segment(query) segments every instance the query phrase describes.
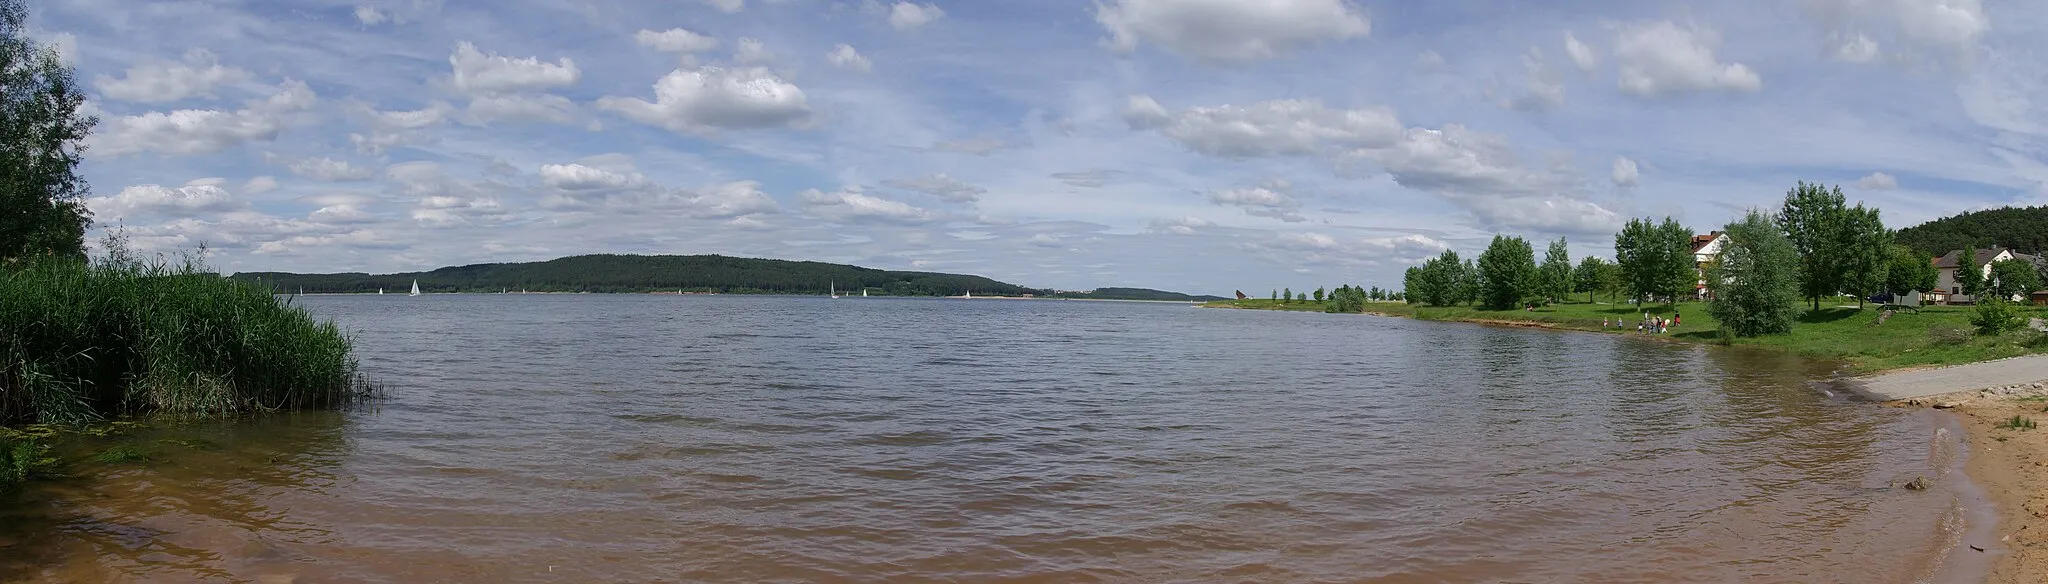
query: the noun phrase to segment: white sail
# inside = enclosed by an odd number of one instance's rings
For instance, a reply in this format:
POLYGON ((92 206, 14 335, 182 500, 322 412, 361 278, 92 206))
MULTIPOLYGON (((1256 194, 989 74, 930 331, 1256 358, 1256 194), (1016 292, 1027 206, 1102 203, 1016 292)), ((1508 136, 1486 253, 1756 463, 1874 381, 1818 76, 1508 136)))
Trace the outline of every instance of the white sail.
POLYGON ((868 297, 867 289, 863 287, 862 292, 862 297, 868 297))
POLYGON ((972 298, 971 291, 972 290, 970 290, 965 293, 964 298, 968 298, 970 299, 972 298))
POLYGON ((409 296, 417 296, 421 294, 421 292, 417 280, 413 280, 409 296))
POLYGON ((383 295, 385 293, 384 289, 380 287, 378 293, 379 295, 383 295))
POLYGON ((836 291, 836 280, 830 282, 830 298, 836 299, 840 298, 836 291))

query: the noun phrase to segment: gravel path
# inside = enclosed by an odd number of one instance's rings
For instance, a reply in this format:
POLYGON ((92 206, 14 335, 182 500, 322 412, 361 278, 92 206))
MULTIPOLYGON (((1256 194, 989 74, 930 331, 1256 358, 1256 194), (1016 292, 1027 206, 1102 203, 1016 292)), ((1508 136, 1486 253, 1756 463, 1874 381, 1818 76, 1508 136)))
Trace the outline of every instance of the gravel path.
POLYGON ((1843 384, 1846 388, 1867 398, 1880 401, 1888 401, 2043 382, 2048 380, 2048 355, 2032 355, 1995 361, 1932 369, 1888 373, 1846 380, 1843 384))

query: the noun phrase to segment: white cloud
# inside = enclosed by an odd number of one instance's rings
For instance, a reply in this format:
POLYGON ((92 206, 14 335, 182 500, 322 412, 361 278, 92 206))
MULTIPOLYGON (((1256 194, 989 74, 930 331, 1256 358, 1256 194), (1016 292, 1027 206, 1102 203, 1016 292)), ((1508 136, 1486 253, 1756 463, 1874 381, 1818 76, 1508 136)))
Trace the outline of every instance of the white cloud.
POLYGON ((1170 113, 1152 97, 1144 95, 1134 95, 1127 98, 1127 103, 1120 111, 1120 115, 1132 129, 1151 129, 1165 126, 1172 121, 1170 113))
POLYGON ((288 80, 270 97, 249 102, 246 108, 230 112, 215 110, 179 110, 118 117, 104 121, 104 130, 92 138, 93 153, 118 156, 148 151, 170 154, 199 154, 217 152, 248 142, 274 140, 287 124, 289 115, 312 107, 317 97, 303 82, 288 80))
POLYGON ((734 56, 735 61, 742 64, 762 64, 771 62, 775 59, 775 55, 766 49, 764 44, 756 38, 743 37, 737 40, 734 56))
POLYGON ((105 75, 95 76, 94 84, 106 99, 149 103, 168 102, 203 96, 211 97, 216 86, 243 81, 250 77, 248 70, 220 65, 217 56, 205 49, 193 49, 185 54, 181 63, 153 62, 129 68, 121 79, 105 75))
POLYGON ((375 177, 376 171, 366 167, 358 166, 346 161, 323 157, 296 160, 288 164, 287 168, 295 175, 314 180, 326 182, 361 181, 375 177))
POLYGON ((509 95, 483 95, 472 99, 466 111, 464 122, 473 125, 487 125, 498 121, 521 122, 543 122, 568 123, 576 119, 576 106, 565 97, 549 94, 513 94, 509 95))
POLYGON ((710 219, 731 218, 736 223, 753 215, 779 213, 781 209, 774 199, 761 190, 759 183, 752 181, 736 181, 702 187, 692 192, 684 201, 693 217, 710 219))
POLYGON ((1578 40, 1572 32, 1566 32, 1564 42, 1566 53, 1578 69, 1583 72, 1592 72, 1598 65, 1598 57, 1593 48, 1578 40))
POLYGON ((680 28, 674 28, 663 31, 639 30, 635 35, 635 42, 641 46, 664 52, 693 53, 708 51, 716 48, 720 42, 715 38, 680 28))
POLYGON ((1562 106, 1565 100, 1565 91, 1562 76, 1549 66, 1540 49, 1532 47, 1522 58, 1528 81, 1527 93, 1504 101, 1501 106, 1520 111, 1549 111, 1562 106))
POLYGON ((1967 61, 1980 46, 1985 35, 1991 31, 1991 18, 1985 13, 1981 0, 1807 0, 1803 6, 1819 26, 1824 47, 1832 57, 1849 62, 1870 62, 1889 51, 1902 63, 1915 63, 1927 57, 1948 61, 1967 61))
POLYGON ((1198 229, 1213 226, 1212 222, 1192 216, 1184 216, 1176 218, 1156 220, 1150 223, 1150 231, 1157 233, 1168 233, 1178 235, 1195 235, 1198 229))
POLYGON ((742 11, 745 5, 745 0, 701 0, 706 4, 724 13, 730 14, 742 11))
POLYGON ((274 177, 266 175, 262 175, 248 179, 241 188, 241 192, 248 194, 259 194, 271 191, 277 189, 279 184, 274 177))
POLYGON ((1611 176, 1611 180, 1616 186, 1624 188, 1634 187, 1638 184, 1640 175, 1638 165, 1634 160, 1624 157, 1617 157, 1613 162, 1611 176))
POLYGON ((708 66, 692 70, 678 68, 654 83, 654 102, 631 97, 605 96, 596 101, 597 107, 639 122, 681 133, 708 133, 723 129, 747 129, 801 126, 810 120, 811 110, 803 90, 784 81, 763 67, 729 69, 708 66))
POLYGON ((539 168, 539 179, 546 186, 567 191, 587 191, 640 189, 654 186, 652 182, 639 173, 617 172, 579 164, 558 165, 554 164, 545 164, 539 168))
POLYGON ((892 6, 889 11, 887 18, 888 23, 897 30, 904 31, 918 28, 937 20, 945 16, 944 12, 936 6, 930 3, 921 5, 906 1, 901 1, 892 6))
POLYGON ((1745 92, 1754 93, 1761 89, 1761 78, 1744 63, 1721 63, 1713 52, 1719 37, 1711 30, 1681 27, 1669 21, 1658 21, 1623 27, 1617 33, 1614 52, 1619 68, 1618 86, 1623 92, 1646 97, 1675 94, 1715 91, 1745 92))
POLYGON ((1433 50, 1425 50, 1417 55, 1414 66, 1418 71, 1431 72, 1436 71, 1444 67, 1446 63, 1445 58, 1439 53, 1433 50))
POLYGON ((317 209, 308 215, 308 220, 316 223, 333 224, 358 224, 375 222, 377 218, 358 205, 345 204, 326 206, 317 209))
POLYGON ((1068 171, 1051 173, 1048 176, 1073 187, 1090 188, 1099 188, 1107 185, 1125 175, 1124 171, 1109 169, 1086 169, 1088 170, 1068 171))
POLYGON ((836 45, 832 51, 826 55, 828 63, 838 68, 866 73, 871 71, 872 64, 868 58, 862 55, 853 47, 847 44, 842 43, 836 45))
POLYGON ((1880 46, 1876 41, 1861 33, 1836 39, 1836 46, 1831 55, 1838 60, 1854 63, 1867 63, 1876 60, 1880 55, 1880 46))
POLYGON ((435 101, 425 108, 417 110, 381 111, 366 107, 361 108, 360 113, 370 121, 368 133, 350 133, 349 139, 360 153, 377 155, 392 147, 425 143, 430 139, 421 130, 443 123, 454 108, 445 102, 435 101))
POLYGON ((1434 194, 1468 211, 1482 229, 1507 230, 1532 229, 1540 231, 1583 233, 1610 233, 1621 219, 1617 213, 1583 198, 1583 181, 1563 170, 1530 168, 1523 164, 1502 136, 1471 131, 1457 124, 1446 124, 1442 129, 1410 128, 1396 146, 1378 150, 1363 150, 1353 154, 1377 162, 1399 185, 1434 194))
POLYGON ((1246 215, 1271 218, 1287 222, 1302 222, 1307 220, 1298 213, 1300 202, 1288 193, 1290 187, 1285 181, 1275 181, 1267 185, 1259 187, 1214 191, 1209 194, 1210 201, 1215 204, 1241 207, 1246 215))
POLYGON ((816 189, 809 189, 799 193, 798 198, 810 211, 828 219, 845 222, 871 222, 905 224, 919 224, 935 222, 940 217, 934 212, 897 201, 871 196, 855 191, 822 192, 816 189))
POLYGON ((1150 43, 1199 61, 1215 64, 1230 64, 1275 58, 1314 43, 1367 36, 1371 29, 1369 20, 1344 0, 1275 0, 1256 2, 1228 0, 1115 0, 1107 5, 1097 4, 1096 20, 1110 32, 1106 44, 1114 50, 1128 52, 1142 43, 1150 43))
POLYGON ((357 5, 354 10, 354 16, 362 25, 369 26, 374 26, 387 21, 389 17, 375 7, 368 5, 357 5))
POLYGON ((940 172, 922 177, 889 179, 880 182, 883 186, 928 194, 948 202, 961 203, 970 203, 978 201, 980 195, 987 193, 987 189, 960 181, 940 172))
POLYGON ((459 43, 449 59, 453 72, 452 83, 457 90, 473 94, 484 94, 535 91, 573 85, 581 79, 581 73, 571 58, 563 57, 552 63, 544 62, 535 57, 516 58, 481 52, 472 42, 464 41, 459 43))
POLYGON ((1897 180, 1891 175, 1880 172, 1874 172, 1855 181, 1854 185, 1860 188, 1874 190, 1889 190, 1897 188, 1897 180))
POLYGON ((155 184, 144 184, 125 187, 115 195, 89 198, 86 202, 95 215, 105 218, 119 219, 149 216, 175 217, 235 210, 247 207, 247 203, 236 199, 220 186, 220 179, 197 179, 179 187, 166 187, 155 184))
POLYGON ((995 138, 982 137, 978 138, 961 139, 937 142, 931 148, 937 151, 962 153, 986 156, 1009 145, 1003 141, 995 138))
POLYGON ((1125 111, 1125 119, 1137 127, 1155 127, 1162 133, 1194 151, 1205 155, 1232 158, 1316 154, 1332 147, 1382 147, 1392 144, 1401 138, 1402 125, 1391 110, 1386 108, 1334 109, 1310 100, 1277 100, 1260 102, 1247 106, 1192 107, 1174 114, 1162 125, 1149 98, 1133 98, 1125 111))

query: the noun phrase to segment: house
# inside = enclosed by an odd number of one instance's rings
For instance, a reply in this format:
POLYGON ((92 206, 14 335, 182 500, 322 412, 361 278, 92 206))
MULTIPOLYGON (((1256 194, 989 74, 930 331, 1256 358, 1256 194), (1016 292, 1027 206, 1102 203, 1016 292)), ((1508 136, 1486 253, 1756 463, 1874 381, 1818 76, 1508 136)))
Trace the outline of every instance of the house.
POLYGON ((1692 246, 1698 278, 1696 284, 1696 298, 1704 300, 1709 298, 1705 276, 1707 266, 1716 259, 1729 240, 1724 232, 1714 231, 1707 234, 1695 235, 1692 240, 1692 246))
MULTIPOLYGON (((1937 273, 1937 291, 1930 299, 1944 303, 1973 303, 1974 299, 1963 293, 1960 285, 1956 278, 1957 270, 1961 267, 1964 250, 1955 250, 1933 260, 1937 273)), ((1977 268, 1983 278, 1988 278, 1991 272, 1991 264, 1998 261, 2015 260, 2025 261, 2036 265, 2040 260, 2034 256, 2018 253, 2008 248, 1995 246, 1987 249, 1976 249, 1975 257, 1971 264, 1977 268)))

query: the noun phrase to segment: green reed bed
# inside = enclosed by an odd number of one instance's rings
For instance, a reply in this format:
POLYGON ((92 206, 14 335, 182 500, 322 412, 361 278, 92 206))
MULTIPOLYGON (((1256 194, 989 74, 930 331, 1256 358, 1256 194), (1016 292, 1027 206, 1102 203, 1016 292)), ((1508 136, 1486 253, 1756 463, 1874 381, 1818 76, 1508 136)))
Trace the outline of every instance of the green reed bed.
POLYGON ((157 412, 208 415, 250 411, 335 407, 367 395, 368 389, 357 374, 350 341, 332 322, 321 322, 265 289, 206 273, 191 259, 180 265, 117 259, 91 262, 48 261, 0 269, 0 423, 84 424, 125 415, 157 412))

